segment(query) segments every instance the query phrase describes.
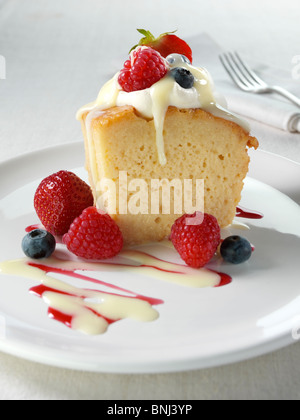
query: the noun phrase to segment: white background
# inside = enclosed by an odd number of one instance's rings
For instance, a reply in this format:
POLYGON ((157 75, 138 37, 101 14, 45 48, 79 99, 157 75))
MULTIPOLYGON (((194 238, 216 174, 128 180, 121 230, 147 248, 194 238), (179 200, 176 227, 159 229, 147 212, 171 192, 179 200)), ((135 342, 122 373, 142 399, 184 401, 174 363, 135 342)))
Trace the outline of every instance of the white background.
MULTIPOLYGON (((139 40, 135 28, 146 28, 157 34, 178 29, 178 34, 186 38, 206 32, 226 50, 238 50, 257 61, 274 66, 292 73, 292 60, 295 55, 300 55, 300 8, 298 0, 137 0, 0 0, 0 54, 6 58, 6 80, 0 80, 0 161, 49 146, 81 140, 82 136, 79 125, 74 116, 80 106, 94 99, 102 83, 119 69, 129 50, 139 40)), ((299 342, 292 346, 269 355, 234 365, 200 371, 166 375, 108 375, 76 372, 42 366, 0 353, 0 399, 237 399, 300 399, 299 342)), ((262 148, 284 155, 300 162, 300 148, 299 135, 295 135, 287 148, 282 135, 274 132, 274 142, 264 137, 260 138, 262 148)))

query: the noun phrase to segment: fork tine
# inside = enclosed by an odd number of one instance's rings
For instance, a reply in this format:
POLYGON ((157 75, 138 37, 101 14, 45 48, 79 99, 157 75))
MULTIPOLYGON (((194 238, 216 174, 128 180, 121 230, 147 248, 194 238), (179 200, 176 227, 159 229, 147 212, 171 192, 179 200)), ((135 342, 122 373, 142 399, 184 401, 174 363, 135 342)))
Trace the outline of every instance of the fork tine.
POLYGON ((265 82, 261 79, 258 76, 255 72, 251 70, 247 63, 242 60, 240 56, 236 51, 234 54, 234 55, 236 59, 239 63, 246 73, 244 74, 248 74, 251 79, 255 82, 261 86, 265 86, 265 82))
POLYGON ((225 54, 220 55, 219 58, 228 74, 235 84, 237 84, 239 87, 244 88, 244 86, 242 83, 242 82, 237 76, 235 72, 232 68, 231 64, 228 58, 228 55, 224 53, 225 54))
POLYGON ((245 90, 249 90, 250 84, 246 78, 242 75, 238 68, 234 59, 233 58, 232 54, 228 53, 225 53, 219 56, 219 57, 225 69, 233 81, 241 88, 245 90))
POLYGON ((236 56, 235 53, 228 53, 229 56, 231 60, 232 66, 233 67, 234 67, 236 72, 239 76, 246 86, 250 88, 253 87, 253 84, 256 84, 254 80, 248 77, 247 72, 244 71, 244 67, 240 65, 239 61, 236 56))

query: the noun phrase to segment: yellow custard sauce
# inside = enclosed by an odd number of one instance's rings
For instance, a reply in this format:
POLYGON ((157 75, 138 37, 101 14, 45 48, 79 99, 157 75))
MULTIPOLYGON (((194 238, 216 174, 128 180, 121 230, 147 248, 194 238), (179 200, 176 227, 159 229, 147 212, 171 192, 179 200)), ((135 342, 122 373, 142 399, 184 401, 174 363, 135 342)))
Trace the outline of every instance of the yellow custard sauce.
POLYGON ((169 262, 140 251, 129 249, 122 252, 120 256, 126 263, 112 262, 90 262, 68 259, 61 259, 56 256, 41 261, 31 260, 26 258, 12 261, 7 261, 0 264, 0 274, 22 277, 38 281, 39 285, 31 287, 30 292, 43 298, 49 309, 49 316, 65 324, 70 328, 89 335, 98 335, 106 332, 110 324, 120 320, 131 319, 140 322, 153 322, 159 318, 159 312, 153 307, 165 303, 160 299, 144 296, 80 273, 87 272, 115 272, 117 277, 127 272, 137 276, 144 276, 176 284, 182 287, 200 288, 215 287, 230 283, 231 279, 227 275, 209 270, 205 268, 198 270, 182 265, 169 262), (68 282, 73 278, 79 279, 86 282, 89 288, 75 287, 68 282), (53 277, 55 273, 64 276, 65 280, 58 279, 53 277), (90 289, 92 283, 96 285, 94 289, 90 289))
MULTIPOLYGON (((174 54, 175 60, 174 64, 169 64, 170 69, 178 66, 178 61, 180 61, 180 67, 184 68, 192 73, 195 79, 194 86, 189 89, 182 88, 169 73, 151 87, 146 89, 132 92, 126 92, 122 91, 118 81, 119 72, 109 81, 104 85, 95 101, 81 108, 77 114, 77 119, 80 121, 85 113, 92 113, 94 119, 97 115, 97 111, 103 111, 116 106, 132 105, 143 117, 154 120, 156 131, 156 142, 160 165, 165 165, 167 162, 164 149, 163 131, 165 116, 169 106, 173 106, 181 109, 200 108, 218 117, 234 122, 242 127, 245 131, 250 132, 249 124, 217 103, 213 82, 208 72, 203 68, 198 68, 193 66, 187 62, 182 60, 178 54, 174 54)), ((88 114, 86 124, 87 136, 90 137, 91 119, 88 114)))

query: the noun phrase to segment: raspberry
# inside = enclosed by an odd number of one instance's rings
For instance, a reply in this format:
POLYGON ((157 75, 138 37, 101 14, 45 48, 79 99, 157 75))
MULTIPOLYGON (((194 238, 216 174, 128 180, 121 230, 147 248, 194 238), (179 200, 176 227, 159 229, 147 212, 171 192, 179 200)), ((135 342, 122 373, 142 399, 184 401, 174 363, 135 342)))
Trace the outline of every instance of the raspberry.
POLYGON ((91 207, 84 210, 82 214, 76 219, 74 221, 70 228, 68 233, 63 236, 63 243, 67 246, 68 250, 77 256, 85 259, 100 260, 112 258, 120 252, 123 246, 123 236, 118 226, 112 218, 107 214, 100 213, 95 207, 91 207))
POLYGON ((216 218, 212 215, 204 214, 204 219, 201 225, 188 225, 186 221, 187 218, 191 218, 196 216, 196 212, 194 215, 185 215, 178 219, 174 224, 171 231, 171 241, 181 257, 186 263, 188 265, 194 268, 200 268, 207 264, 213 257, 221 241, 221 230, 216 218))
POLYGON ((168 68, 166 62, 160 53, 149 47, 137 47, 131 54, 131 58, 124 63, 124 67, 121 71, 119 75, 118 81, 122 89, 126 92, 131 92, 149 88, 161 79, 167 74, 168 68))
POLYGON ((84 209, 94 204, 94 198, 90 186, 73 173, 65 171, 61 171, 44 179, 39 186, 35 194, 34 201, 34 206, 37 214, 43 225, 52 235, 61 236, 67 232, 73 220, 81 214, 84 209))

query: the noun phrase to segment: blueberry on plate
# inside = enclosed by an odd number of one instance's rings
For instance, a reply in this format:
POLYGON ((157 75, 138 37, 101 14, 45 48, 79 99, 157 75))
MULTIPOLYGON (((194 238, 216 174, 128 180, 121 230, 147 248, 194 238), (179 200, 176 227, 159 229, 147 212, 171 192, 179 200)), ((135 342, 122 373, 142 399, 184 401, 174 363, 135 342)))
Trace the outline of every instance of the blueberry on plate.
POLYGON ((184 68, 180 67, 173 68, 175 69, 170 70, 170 74, 181 87, 185 89, 189 89, 193 87, 194 85, 195 79, 192 73, 188 70, 184 68))
POLYGON ((22 243, 22 247, 23 251, 27 257, 34 259, 39 259, 48 258, 52 255, 55 250, 56 246, 56 241, 53 235, 46 231, 41 229, 37 229, 28 233, 23 239, 22 243))
POLYGON ((220 250, 221 255, 225 261, 234 264, 240 264, 245 262, 249 260, 252 254, 252 247, 249 241, 243 237, 237 236, 230 236, 223 241, 220 250))

